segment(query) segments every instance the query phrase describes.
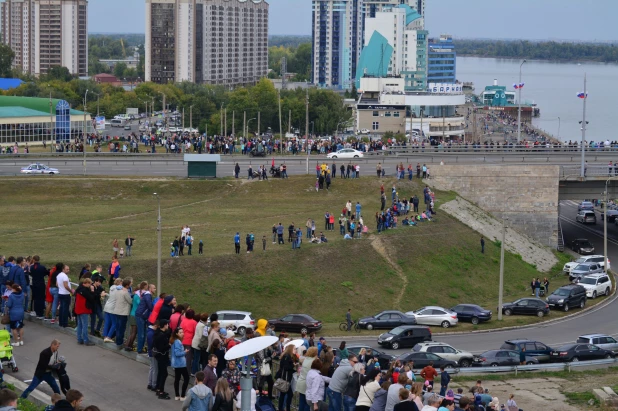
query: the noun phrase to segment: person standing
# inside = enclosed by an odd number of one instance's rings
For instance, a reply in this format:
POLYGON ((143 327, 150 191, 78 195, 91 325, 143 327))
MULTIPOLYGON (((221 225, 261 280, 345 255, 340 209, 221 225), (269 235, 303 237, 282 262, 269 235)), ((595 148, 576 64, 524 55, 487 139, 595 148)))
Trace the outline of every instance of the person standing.
POLYGON ((56 394, 60 394, 60 390, 52 373, 52 366, 58 363, 58 350, 61 344, 59 340, 54 339, 49 347, 45 349, 40 353, 39 358, 32 381, 26 390, 22 393, 21 398, 26 399, 31 392, 39 386, 41 382, 45 381, 56 394))
POLYGON ((131 235, 128 235, 126 239, 125 240, 126 252, 126 256, 128 257, 132 255, 132 252, 131 252, 133 244, 135 240, 131 235))
POLYGON ((236 163, 234 170, 234 175, 237 180, 239 178, 240 168, 239 163, 236 163))
POLYGON ((6 308, 8 309, 10 321, 10 327, 15 341, 10 345, 15 346, 23 345, 24 310, 24 294, 21 288, 18 284, 12 284, 12 293, 10 294, 6 303, 6 308))
POLYGON ((356 205, 355 210, 356 208, 356 220, 358 221, 360 217, 361 211, 361 206, 359 202, 357 202, 356 205))
POLYGON ((284 405, 285 407, 285 411, 290 411, 293 394, 291 386, 291 382, 293 378, 295 370, 296 358, 294 354, 294 345, 288 345, 281 357, 280 364, 280 370, 276 377, 283 379, 289 383, 288 390, 285 392, 280 392, 279 395, 278 411, 284 411, 284 405))
POLYGON ((484 253, 485 241, 483 237, 481 237, 480 241, 481 249, 481 253, 484 253))
POLYGON ((205 376, 204 372, 200 371, 195 374, 196 383, 189 391, 188 395, 185 399, 182 406, 182 411, 208 411, 212 409, 213 401, 213 392, 204 383, 205 376))
POLYGON ((117 238, 115 238, 112 243, 113 252, 115 257, 119 256, 118 255, 119 248, 119 244, 117 238))
POLYGON ((94 346, 95 344, 89 341, 88 334, 88 322, 89 318, 92 313, 92 308, 94 304, 94 287, 90 278, 83 278, 75 292, 75 313, 77 317, 77 330, 76 328, 77 341, 79 345, 94 346))
POLYGON ((451 380, 451 378, 448 372, 446 371, 444 366, 440 366, 441 387, 440 392, 440 396, 443 397, 445 396, 448 388, 448 386, 451 380))
POLYGON ((122 348, 123 344, 128 317, 131 311, 133 303, 129 288, 132 286, 132 278, 125 278, 122 282, 122 288, 116 292, 116 301, 113 313, 116 317, 117 326, 116 327, 116 336, 115 341, 118 349, 122 348))
POLYGON ((423 368, 420 374, 421 377, 425 379, 432 388, 434 384, 434 379, 438 374, 437 372, 433 366, 433 361, 430 361, 429 365, 423 368))
POLYGON ((235 251, 236 254, 239 254, 240 252, 240 236, 239 232, 237 232, 234 237, 235 251))
POLYGON ((68 276, 70 269, 68 265, 63 265, 63 268, 60 274, 56 277, 58 290, 60 306, 59 325, 64 328, 68 327, 69 312, 69 308, 71 303, 71 297, 74 291, 70 286, 70 280, 68 276))
POLYGON ((306 237, 307 239, 311 239, 312 227, 312 221, 309 217, 306 223, 306 237))
POLYGON ((169 400, 172 398, 164 391, 165 381, 168 374, 167 369, 169 360, 170 338, 171 331, 169 329, 169 321, 164 319, 159 320, 159 328, 155 331, 153 345, 153 350, 154 356, 157 362, 157 381, 155 389, 158 398, 164 400, 169 400))
POLYGON ((186 360, 186 354, 189 350, 184 347, 182 343, 184 336, 184 331, 181 327, 177 327, 173 333, 170 340, 171 344, 171 365, 175 372, 174 386, 175 394, 175 400, 184 401, 189 381, 189 375, 186 360), (179 390, 180 381, 181 377, 183 381, 182 391, 179 390))
POLYGON ((541 285, 540 279, 537 277, 534 284, 535 290, 535 294, 536 298, 539 298, 539 294, 541 285))
POLYGON ((33 305, 37 318, 42 319, 45 317, 46 286, 45 277, 49 275, 49 271, 40 263, 40 257, 36 254, 33 258, 33 264, 30 271, 31 271, 32 287, 31 285, 33 305))
POLYGON ((193 238, 190 232, 189 232, 186 237, 185 240, 188 250, 188 254, 186 255, 192 255, 192 250, 193 238))

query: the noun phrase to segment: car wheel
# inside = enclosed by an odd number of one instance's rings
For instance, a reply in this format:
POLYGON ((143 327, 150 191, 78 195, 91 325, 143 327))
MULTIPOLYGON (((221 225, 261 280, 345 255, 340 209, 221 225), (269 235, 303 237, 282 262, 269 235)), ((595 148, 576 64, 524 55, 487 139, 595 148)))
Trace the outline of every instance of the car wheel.
POLYGON ((373 325, 372 324, 368 324, 366 328, 368 329, 366 330, 371 330, 373 329, 373 325))
POLYGON ((492 363, 491 366, 494 367, 498 367, 498 364, 496 363, 492 363))
POLYGON ((571 361, 572 362, 578 362, 579 360, 579 358, 577 357, 573 357, 571 361))
POLYGON ((568 312, 569 310, 568 302, 567 304, 566 302, 563 308, 564 312, 568 312))
POLYGON ((393 350, 394 348, 395 350, 399 349, 399 344, 398 342, 395 342, 391 344, 393 350))
POLYGON ((444 328, 449 328, 450 326, 450 322, 445 320, 445 322, 444 320, 441 324, 441 326, 444 328))
POLYGON ((358 155, 354 155, 354 158, 359 158, 359 156, 358 155))
POLYGON ((465 368, 470 367, 471 363, 472 362, 468 359, 463 359, 458 363, 462 366, 461 367, 465 368))
POLYGON ((472 317, 471 322, 474 326, 475 325, 479 324, 479 320, 478 317, 472 317))
POLYGON ((337 156, 335 155, 330 158, 337 159, 337 156))
POLYGON ((510 309, 505 309, 504 312, 504 314, 508 316, 512 315, 512 310, 510 309))
POLYGON ((55 173, 54 172, 50 172, 49 175, 54 175, 55 173))
POLYGON ((580 305, 579 305, 582 310, 584 308, 586 304, 586 300, 582 300, 580 303, 580 305))
POLYGON ((593 300, 594 299, 598 296, 597 295, 596 291, 593 291, 592 296, 593 300))
POLYGON ((609 353, 605 355, 604 358, 604 359, 608 359, 612 358, 611 353, 610 355, 609 353))
POLYGON ((544 312, 542 311, 538 311, 537 314, 538 317, 541 318, 544 316, 544 312))
POLYGON ((300 331, 302 335, 303 334, 308 334, 308 329, 306 327, 302 327, 300 331))
POLYGON ((244 327, 239 327, 238 330, 239 335, 244 336, 246 331, 246 328, 244 327))
POLYGON ((610 289, 608 286, 605 291, 605 295, 608 296, 610 295, 610 289))

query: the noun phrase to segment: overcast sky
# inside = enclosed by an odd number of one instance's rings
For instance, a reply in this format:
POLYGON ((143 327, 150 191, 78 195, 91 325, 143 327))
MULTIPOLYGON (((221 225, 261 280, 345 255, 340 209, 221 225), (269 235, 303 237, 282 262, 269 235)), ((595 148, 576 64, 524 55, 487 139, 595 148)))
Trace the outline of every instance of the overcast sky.
MULTIPOLYGON (((593 0, 588 2, 580 0, 521 0, 515 1, 493 0, 426 0, 426 27, 432 35, 447 33, 460 38, 496 38, 551 39, 590 41, 618 41, 618 25, 615 20, 618 15, 618 0, 593 0)), ((144 33, 145 0, 90 0, 89 5, 89 32, 126 33, 144 33)), ((311 0, 270 0, 270 34, 301 34, 310 35, 311 11, 311 0)))

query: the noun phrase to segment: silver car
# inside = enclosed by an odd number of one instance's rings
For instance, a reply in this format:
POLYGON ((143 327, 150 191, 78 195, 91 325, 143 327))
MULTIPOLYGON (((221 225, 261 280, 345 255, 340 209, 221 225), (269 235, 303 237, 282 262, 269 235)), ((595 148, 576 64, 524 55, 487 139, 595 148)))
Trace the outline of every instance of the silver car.
POLYGON ((578 212, 576 216, 576 221, 585 224, 596 224, 596 215, 594 211, 587 210, 583 210, 578 212))
POLYGON ((569 278, 571 281, 578 280, 585 276, 592 274, 599 273, 603 273, 603 267, 598 263, 583 263, 578 265, 572 269, 570 275, 569 273, 569 278))
POLYGON ((579 337, 576 342, 578 343, 593 344, 603 349, 615 352, 618 352, 618 342, 615 338, 605 334, 587 334, 579 337))
POLYGON ((442 307, 434 306, 426 306, 428 307, 423 307, 415 311, 406 312, 406 315, 412 316, 416 319, 416 323, 420 325, 438 325, 447 328, 458 324, 458 318, 456 313, 442 307))
POLYGON ((255 320, 250 312, 242 311, 230 311, 226 310, 224 311, 217 311, 218 319, 221 328, 226 328, 231 326, 235 326, 237 331, 240 335, 244 335, 247 328, 255 329, 256 324, 255 320))
MULTIPOLYGON (((603 255, 591 255, 587 256, 583 256, 579 258, 574 261, 564 264, 563 270, 565 274, 570 274, 573 269, 577 266, 582 263, 597 263, 604 267, 605 259, 603 255)), ((611 262, 608 258, 608 270, 611 269, 611 262)))
POLYGON ((20 171, 23 174, 46 174, 50 175, 59 174, 58 169, 49 167, 47 165, 36 163, 37 164, 32 164, 26 167, 22 167, 20 171))

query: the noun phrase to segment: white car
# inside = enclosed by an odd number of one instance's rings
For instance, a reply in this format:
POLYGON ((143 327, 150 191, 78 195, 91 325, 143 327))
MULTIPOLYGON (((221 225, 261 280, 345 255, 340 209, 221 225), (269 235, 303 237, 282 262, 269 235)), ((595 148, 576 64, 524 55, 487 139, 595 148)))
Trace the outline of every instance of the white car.
POLYGON ((333 153, 329 153, 326 158, 334 158, 332 159, 341 158, 362 158, 364 154, 360 151, 347 148, 349 149, 343 149, 333 153))
POLYGON ((194 128, 186 128, 182 131, 190 133, 197 133, 198 131, 198 129, 194 128))
POLYGON ((612 285, 610 279, 608 275, 604 273, 599 273, 582 277, 578 283, 586 289, 586 296, 589 298, 595 298, 600 295, 608 296, 610 294, 612 285))
POLYGON ((181 128, 173 127, 169 127, 168 131, 172 133, 175 133, 181 131, 183 130, 181 128))
POLYGON ((35 163, 37 164, 32 164, 26 167, 22 167, 20 172, 23 174, 48 174, 50 175, 59 174, 59 173, 58 169, 52 168, 49 167, 43 164, 35 163))
POLYGON ((413 352, 427 352, 436 354, 441 357, 448 360, 455 361, 462 367, 469 367, 473 364, 474 357, 472 353, 460 350, 458 350, 446 343, 440 342, 423 342, 415 345, 412 349, 413 352))
POLYGON ((426 306, 428 307, 423 307, 415 311, 406 312, 405 315, 414 316, 418 325, 438 325, 444 328, 448 328, 458 324, 458 318, 456 313, 442 307, 434 306, 426 306))
POLYGON ((226 328, 231 326, 235 326, 238 334, 244 336, 247 328, 255 329, 256 325, 255 320, 250 312, 240 311, 217 311, 218 319, 221 328, 226 328))
POLYGON ((368 129, 361 129, 360 132, 362 134, 369 134, 370 132, 370 130, 368 129))
POLYGON ((144 132, 148 131, 148 127, 144 124, 140 125, 138 129, 140 132, 144 132))
MULTIPOLYGON (((583 256, 572 262, 566 263, 563 268, 563 272, 566 274, 571 274, 572 270, 578 265, 584 263, 596 263, 600 265, 604 268, 605 263, 603 255, 591 255, 587 256, 583 256)), ((611 269, 611 263, 608 257, 608 270, 611 269)))

